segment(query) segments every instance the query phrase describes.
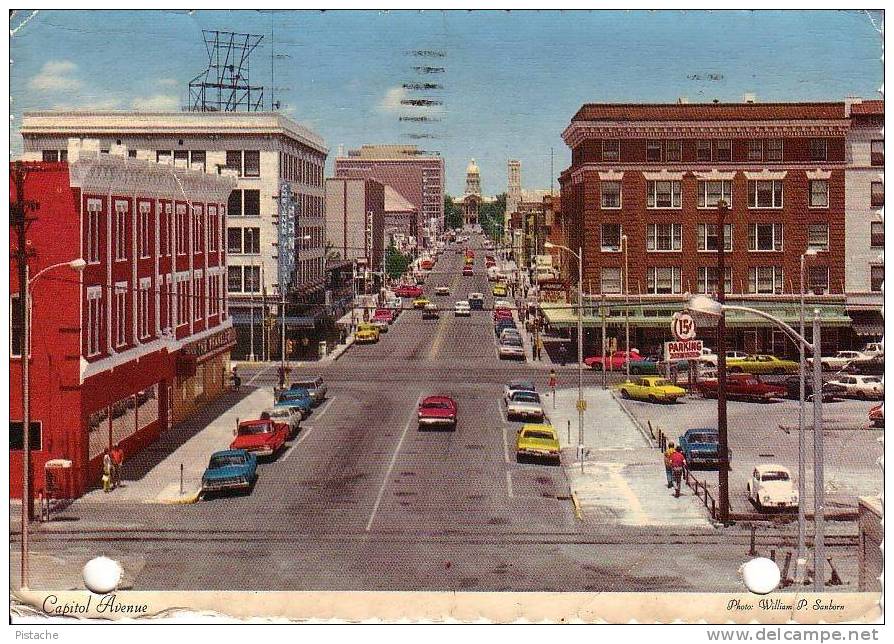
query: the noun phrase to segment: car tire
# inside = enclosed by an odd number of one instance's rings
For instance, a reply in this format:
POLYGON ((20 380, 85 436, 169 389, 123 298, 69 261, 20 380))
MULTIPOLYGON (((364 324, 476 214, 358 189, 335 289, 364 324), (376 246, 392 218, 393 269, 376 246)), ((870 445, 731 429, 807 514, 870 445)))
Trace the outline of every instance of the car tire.
POLYGON ((777 368, 773 370, 773 374, 776 375, 784 375, 787 371, 783 368, 777 368))
POLYGON ((630 371, 632 375, 639 375, 641 372, 640 368, 638 367, 631 367, 630 371))
POLYGON ((741 373, 743 368, 738 366, 734 366, 729 368, 730 373, 741 373))
POLYGON ((595 371, 600 372, 604 369, 600 363, 593 363, 590 368, 594 370, 595 371))
POLYGON ((631 397, 626 389, 621 389, 621 395, 623 399, 628 399, 631 397))
POLYGON ((650 394, 648 397, 648 402, 652 403, 656 403, 658 402, 657 398, 653 395, 650 394))

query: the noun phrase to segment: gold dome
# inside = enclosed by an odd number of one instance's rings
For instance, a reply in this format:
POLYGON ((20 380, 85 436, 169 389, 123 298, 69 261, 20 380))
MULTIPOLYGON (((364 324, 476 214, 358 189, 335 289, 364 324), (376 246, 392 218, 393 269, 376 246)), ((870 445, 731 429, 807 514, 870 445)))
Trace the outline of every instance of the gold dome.
POLYGON ((480 174, 479 168, 476 164, 474 159, 471 159, 466 171, 467 174, 480 174))

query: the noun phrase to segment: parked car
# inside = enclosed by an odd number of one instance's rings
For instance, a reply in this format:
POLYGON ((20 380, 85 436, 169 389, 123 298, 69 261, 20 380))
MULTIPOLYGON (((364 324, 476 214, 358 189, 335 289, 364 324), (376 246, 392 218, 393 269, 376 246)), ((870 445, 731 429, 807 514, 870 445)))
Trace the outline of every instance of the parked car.
POLYGON ((524 424, 516 433, 516 459, 518 463, 527 458, 542 459, 558 464, 560 463, 560 446, 555 428, 548 424, 524 424))
POLYGON ((501 283, 497 282, 492 289, 492 294, 496 297, 504 297, 508 295, 508 290, 506 284, 501 283))
POLYGON ((484 307, 484 295, 478 292, 474 292, 469 294, 468 299, 469 305, 471 310, 482 310, 484 307))
POLYGON ((511 310, 500 308, 495 308, 492 316, 494 322, 504 319, 513 319, 513 315, 511 310))
POLYGON ((461 316, 465 316, 467 317, 471 315, 471 309, 468 301, 464 300, 459 300, 454 305, 454 312, 457 317, 461 316))
POLYGON ((508 401, 512 394, 517 391, 523 391, 536 392, 536 386, 532 381, 524 379, 514 379, 504 385, 503 392, 503 399, 508 405, 508 401))
MULTIPOLYGON (((788 392, 787 387, 768 383, 761 380, 759 376, 745 373, 729 373, 726 379, 726 394, 728 398, 734 399, 763 402, 785 397, 788 392)), ((718 379, 707 379, 698 383, 697 388, 705 398, 715 398, 718 394, 718 379)))
MULTIPOLYGON (((822 402, 832 402, 844 397, 846 393, 846 389, 842 386, 836 385, 830 382, 824 382, 822 388, 822 402)), ((800 385, 799 376, 787 376, 783 382, 786 389, 786 398, 797 400, 800 398, 800 385)), ((813 392, 813 380, 809 373, 805 376, 805 400, 812 400, 813 392)))
POLYGON ((854 375, 844 374, 828 382, 831 384, 838 385, 844 388, 844 396, 866 400, 873 399, 882 399, 884 395, 884 388, 880 377, 876 376, 854 375))
POLYGON ((509 338, 515 338, 521 340, 521 335, 517 328, 513 327, 511 328, 504 328, 500 334, 499 341, 509 338))
POLYGON ((372 319, 373 322, 382 321, 389 325, 394 322, 394 311, 390 309, 386 308, 377 308, 374 312, 372 319))
POLYGON ((686 395, 686 390, 671 383, 664 378, 653 376, 648 376, 625 382, 617 386, 622 397, 626 399, 637 399, 655 403, 660 402, 675 402, 680 398, 686 395))
POLYGON ((302 411, 298 406, 281 405, 277 405, 262 412, 261 419, 271 419, 276 422, 288 424, 289 428, 289 439, 294 438, 300 430, 300 424, 303 417, 302 411))
POLYGON ((455 402, 452 398, 445 396, 429 396, 422 400, 418 408, 418 423, 419 429, 430 427, 446 427, 455 431, 457 424, 457 406, 455 402))
POLYGON ((884 428, 884 409, 882 404, 879 404, 872 407, 869 412, 868 416, 870 421, 875 427, 884 428))
POLYGON ((423 308, 422 319, 439 319, 439 311, 437 305, 433 303, 427 303, 423 308))
POLYGON ((364 344, 375 343, 379 341, 379 330, 376 325, 367 322, 359 324, 354 334, 355 343, 364 344))
POLYGON ((873 375, 880 376, 884 375, 884 354, 880 353, 866 358, 854 359, 842 370, 847 373, 861 375, 873 375))
POLYGON ((884 354, 884 348, 883 343, 877 342, 872 343, 868 343, 862 352, 871 356, 875 355, 884 354))
POLYGON ((632 375, 656 375, 660 373, 660 364, 658 358, 653 356, 648 356, 630 360, 629 368, 632 375))
POLYGON ((793 483, 789 470, 783 466, 775 464, 762 464, 755 467, 746 487, 748 497, 758 510, 764 511, 772 509, 796 509, 799 504, 799 494, 793 483))
POLYGON ((494 327, 496 336, 499 337, 504 329, 510 328, 511 329, 517 329, 515 322, 511 319, 502 319, 496 322, 494 327))
POLYGON ((234 432, 235 436, 229 447, 233 450, 240 449, 254 453, 257 457, 272 456, 282 448, 289 436, 290 430, 287 423, 278 422, 269 418, 265 419, 247 420, 239 422, 234 432))
POLYGON ((434 264, 432 260, 428 259, 423 259, 420 264, 420 268, 423 270, 431 270, 434 266, 434 264))
POLYGON ((393 319, 396 319, 399 314, 402 307, 402 299, 399 297, 390 297, 386 299, 385 305, 388 309, 392 311, 393 319))
POLYGON ((394 289, 395 295, 399 297, 414 298, 422 296, 424 290, 420 287, 415 285, 401 285, 394 289))
POLYGON ((414 299, 412 304, 414 309, 420 310, 424 309, 426 305, 431 304, 431 302, 426 296, 421 296, 414 299))
POLYGON ((201 494, 204 494, 234 490, 249 491, 257 480, 257 460, 255 455, 243 449, 231 449, 214 452, 211 456, 208 464, 202 476, 201 494))
POLYGON ((719 463, 719 435, 716 429, 706 428, 695 428, 687 430, 678 440, 678 444, 682 451, 686 460, 687 466, 691 469, 695 467, 712 466, 717 467, 719 463))
POLYGON ((504 309, 512 311, 513 307, 513 304, 507 300, 501 299, 495 299, 494 304, 494 309, 504 309))
POLYGON ((732 373, 738 372, 756 374, 777 374, 796 373, 799 369, 799 363, 791 360, 781 359, 775 356, 763 354, 756 354, 741 358, 727 358, 727 369, 732 373))
POLYGON ((473 274, 473 268, 471 265, 467 264, 463 267, 462 271, 462 275, 465 276, 472 276, 473 274))
POLYGON ((516 337, 508 337, 500 341, 498 348, 498 354, 500 359, 507 359, 526 360, 525 352, 522 340, 516 337))
POLYGON ((519 418, 526 420, 532 420, 543 421, 545 414, 541 399, 538 393, 531 391, 514 391, 509 397, 507 404, 507 418, 511 420, 519 418))
MULTIPOLYGON (((826 371, 839 371, 845 367, 854 360, 859 359, 869 358, 870 356, 861 352, 855 351, 838 351, 835 356, 821 357, 821 361, 822 369, 826 371)), ((812 368, 814 361, 812 357, 807 357, 807 365, 812 368)))
POLYGON ((728 361, 731 360, 745 359, 750 355, 745 352, 732 350, 724 352, 728 361))
MULTIPOLYGON (((610 370, 624 370, 628 359, 628 353, 624 350, 606 354, 605 367, 603 364, 602 354, 585 358, 583 363, 587 366, 597 371, 602 371, 604 367, 610 370)), ((642 356, 635 350, 630 350, 629 357, 630 360, 642 360, 642 356)))
POLYGON ((299 388, 289 389, 280 391, 276 397, 276 406, 285 406, 299 409, 305 418, 310 414, 315 403, 308 390, 299 388))
POLYGON ((450 290, 448 286, 437 286, 435 289, 435 296, 450 296, 450 290))

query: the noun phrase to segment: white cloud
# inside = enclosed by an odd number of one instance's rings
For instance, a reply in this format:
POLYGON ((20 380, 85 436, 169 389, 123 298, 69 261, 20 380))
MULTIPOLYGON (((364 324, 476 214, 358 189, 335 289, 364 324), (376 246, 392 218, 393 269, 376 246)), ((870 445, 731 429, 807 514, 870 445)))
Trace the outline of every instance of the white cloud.
POLYGON ((387 113, 396 113, 401 111, 403 107, 400 100, 405 100, 408 96, 406 89, 400 86, 388 88, 385 95, 379 104, 379 111, 387 113))
POLYGON ((79 67, 73 62, 68 60, 53 60, 45 63, 38 74, 29 80, 29 85, 32 89, 45 92, 56 91, 77 91, 83 86, 83 82, 75 76, 79 67))
POLYGON ((176 95, 157 94, 152 96, 135 98, 131 103, 132 109, 144 111, 174 111, 178 110, 180 101, 176 95))
POLYGON ((72 103, 64 103, 54 104, 51 109, 53 110, 66 111, 78 110, 81 111, 100 111, 122 109, 123 105, 121 99, 110 97, 112 98, 106 98, 91 100, 87 99, 82 102, 72 103))
POLYGON ((172 78, 162 78, 157 81, 157 85, 164 86, 175 86, 179 84, 179 80, 172 78))

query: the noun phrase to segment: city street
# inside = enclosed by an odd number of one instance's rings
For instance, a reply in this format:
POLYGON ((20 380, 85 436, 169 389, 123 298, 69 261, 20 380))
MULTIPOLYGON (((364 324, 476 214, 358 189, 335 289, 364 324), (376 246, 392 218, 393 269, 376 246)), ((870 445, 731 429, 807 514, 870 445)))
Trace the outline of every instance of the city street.
MULTIPOLYGON (((353 346, 338 360, 316 368, 302 367, 301 374, 321 374, 329 387, 328 399, 303 422, 300 434, 273 462, 261 463, 259 481, 249 495, 209 499, 185 506, 137 501, 131 491, 169 459, 179 445, 203 428, 175 429, 154 448, 124 466, 125 487, 107 495, 92 493, 58 514, 34 535, 34 587, 78 584, 80 565, 98 553, 116 557, 125 565, 125 582, 135 589, 453 590, 736 591, 742 587, 736 571, 746 559, 748 534, 744 528, 719 529, 700 519, 688 525, 628 525, 607 513, 577 521, 564 467, 514 462, 515 423, 506 421, 500 401, 503 383, 527 375, 544 391, 548 372, 521 362, 499 362, 489 310, 455 319, 451 305, 474 290, 487 294, 486 309, 493 304, 479 251, 473 277, 461 277, 462 255, 446 252, 426 280, 425 293, 441 310, 439 320, 423 320, 420 311, 405 310, 377 344, 353 346), (458 401, 459 421, 456 431, 417 431, 416 408, 422 396, 445 394, 458 401), (450 286, 450 296, 434 296, 435 286, 450 286)), ((276 364, 243 369, 243 390, 227 399, 231 406, 246 400, 272 400, 276 364)), ((843 535, 829 547, 842 575, 854 576, 853 526, 832 529, 843 535)), ((785 526, 762 530, 759 542, 770 548, 794 536, 785 526)), ((677 410, 691 413, 700 403, 692 400, 683 406, 653 408, 669 431, 677 410)), ((570 367, 559 370, 560 387, 575 385, 576 371, 570 367)), ((586 385, 600 385, 601 375, 587 371, 586 385)), ((226 407, 214 411, 203 423, 229 413, 226 407)), ((601 444, 600 448, 631 449, 622 445, 601 444)), ((734 449, 746 459, 737 437, 734 449)), ((675 500, 662 493, 665 504, 675 500)))

